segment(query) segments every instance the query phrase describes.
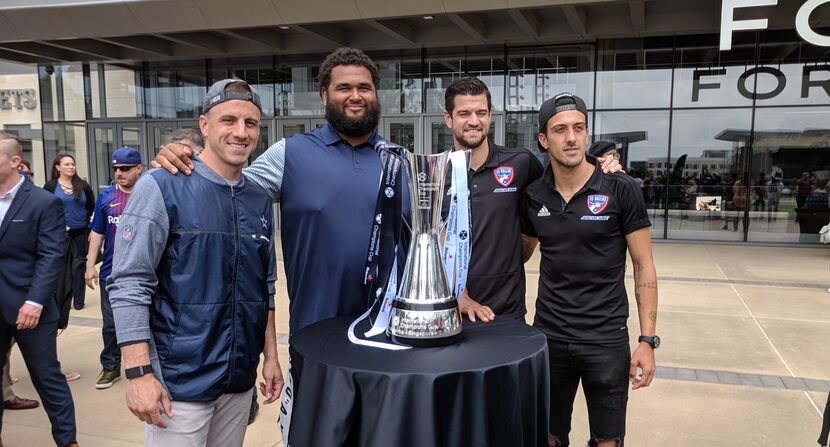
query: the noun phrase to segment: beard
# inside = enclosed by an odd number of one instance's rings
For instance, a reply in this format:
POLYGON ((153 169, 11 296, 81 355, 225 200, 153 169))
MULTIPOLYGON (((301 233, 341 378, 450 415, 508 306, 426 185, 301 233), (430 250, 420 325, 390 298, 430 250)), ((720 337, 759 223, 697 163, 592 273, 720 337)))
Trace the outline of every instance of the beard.
POLYGON ((326 110, 325 117, 335 130, 349 137, 359 137, 373 132, 379 123, 380 108, 378 102, 372 102, 368 103, 363 115, 355 117, 348 116, 345 111, 345 106, 341 107, 333 104, 330 99, 326 103, 326 110))
POLYGON ((462 148, 467 149, 474 149, 479 147, 488 138, 488 134, 482 130, 480 138, 475 138, 467 136, 463 132, 455 135, 455 139, 462 148))

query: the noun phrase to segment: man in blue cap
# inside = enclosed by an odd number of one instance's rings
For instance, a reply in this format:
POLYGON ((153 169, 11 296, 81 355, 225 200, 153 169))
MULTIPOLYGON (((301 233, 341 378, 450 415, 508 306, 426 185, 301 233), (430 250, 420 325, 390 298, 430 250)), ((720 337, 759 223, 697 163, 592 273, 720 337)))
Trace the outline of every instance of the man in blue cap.
POLYGON ((126 206, 133 189, 143 170, 140 154, 134 147, 121 147, 112 154, 112 167, 115 178, 115 184, 101 191, 95 205, 95 209, 90 228, 90 236, 85 277, 86 285, 94 290, 99 281, 103 285, 100 289, 101 300, 103 348, 100 357, 102 371, 96 384, 96 389, 109 389, 120 377, 121 354, 117 344, 112 310, 106 288, 106 280, 112 270, 113 252, 116 234, 120 217, 126 206), (99 272, 94 268, 103 244, 103 262, 99 272))

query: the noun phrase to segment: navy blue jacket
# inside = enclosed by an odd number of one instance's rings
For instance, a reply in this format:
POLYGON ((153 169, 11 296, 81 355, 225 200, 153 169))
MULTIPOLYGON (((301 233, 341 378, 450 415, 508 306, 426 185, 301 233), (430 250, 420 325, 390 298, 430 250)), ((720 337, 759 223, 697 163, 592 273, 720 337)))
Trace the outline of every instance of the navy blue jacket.
POLYGON ((151 357, 157 355, 154 367, 174 401, 205 402, 214 400, 223 394, 245 392, 255 385, 256 370, 263 347, 270 297, 267 281, 272 255, 273 211, 270 197, 258 186, 243 179, 233 188, 198 161, 192 176, 172 175, 160 170, 151 171, 139 181, 121 218, 116 238, 115 257, 109 288, 119 344, 144 340, 152 342, 151 357))
POLYGON ((35 186, 29 179, 25 179, 17 192, 5 217, 0 225, 0 311, 6 324, 14 325, 20 308, 27 301, 35 302, 44 306, 40 319, 41 323, 51 322, 59 319, 59 312, 54 300, 54 291, 61 273, 66 247, 65 219, 61 202, 53 195, 35 186))

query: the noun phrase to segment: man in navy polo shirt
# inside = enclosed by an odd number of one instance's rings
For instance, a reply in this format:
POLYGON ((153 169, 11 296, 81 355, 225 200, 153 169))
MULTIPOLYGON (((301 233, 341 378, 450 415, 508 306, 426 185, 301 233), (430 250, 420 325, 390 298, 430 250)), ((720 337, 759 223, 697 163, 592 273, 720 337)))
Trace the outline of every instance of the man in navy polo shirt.
POLYGON ((592 446, 608 447, 623 445, 629 380, 635 390, 650 385, 655 371, 654 349, 659 346, 659 337, 655 336, 657 313, 657 285, 649 232, 650 224, 642 194, 632 178, 623 174, 602 175, 595 158, 585 155, 588 139, 587 111, 583 100, 567 92, 545 102, 540 109, 538 141, 540 150, 548 154, 550 165, 540 179, 527 187, 522 205, 522 214, 530 234, 539 238, 542 258, 534 325, 548 336, 551 389, 550 446, 568 446, 574 397, 581 380, 587 402, 592 446), (627 250, 632 260, 640 329, 639 346, 630 355, 628 339, 628 301, 624 281, 627 250))
POLYGON ((112 269, 113 252, 116 232, 121 215, 125 209, 133 188, 143 170, 139 153, 135 148, 123 147, 113 152, 112 163, 115 179, 115 184, 101 191, 96 202, 92 221, 90 225, 90 236, 85 275, 85 284, 93 290, 99 282, 104 285, 100 289, 100 298, 103 323, 102 329, 103 347, 100 357, 102 371, 96 384, 96 389, 109 389, 120 377, 121 354, 117 344, 113 316, 106 285, 106 281, 112 269), (99 273, 95 268, 98 253, 100 253, 103 244, 103 261, 99 273))
MULTIPOLYGON (((376 131, 381 110, 376 91, 380 75, 376 65, 363 51, 352 48, 339 48, 326 57, 319 69, 320 94, 326 110, 327 125, 310 132, 279 140, 242 172, 244 176, 268 191, 272 199, 280 203, 281 235, 289 300, 290 334, 316 322, 335 317, 362 313, 372 304, 364 291, 364 273, 372 224, 375 214, 382 163, 373 146, 383 139, 376 131)), ((155 161, 171 172, 190 172, 192 150, 181 145, 169 144, 163 147, 155 161)), ((399 266, 404 264, 405 250, 399 250, 399 266)), ((404 193, 404 209, 408 206, 404 193)))

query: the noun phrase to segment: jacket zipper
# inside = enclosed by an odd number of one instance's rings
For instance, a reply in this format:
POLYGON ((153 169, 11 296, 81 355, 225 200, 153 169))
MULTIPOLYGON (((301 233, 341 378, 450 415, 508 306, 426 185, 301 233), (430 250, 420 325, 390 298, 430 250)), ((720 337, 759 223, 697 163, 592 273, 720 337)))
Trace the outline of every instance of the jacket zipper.
POLYGON ((231 196, 233 208, 235 237, 234 244, 236 248, 233 276, 233 281, 231 307, 232 326, 231 327, 231 354, 228 379, 228 386, 230 386, 234 375, 235 365, 236 349, 235 338, 237 326, 237 320, 235 311, 236 293, 240 253, 241 249, 240 244, 240 237, 237 201, 235 194, 235 188, 231 185, 231 196))

